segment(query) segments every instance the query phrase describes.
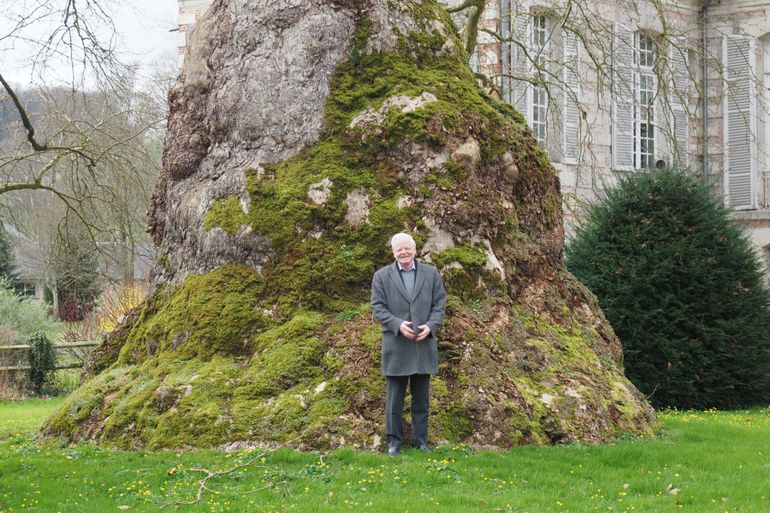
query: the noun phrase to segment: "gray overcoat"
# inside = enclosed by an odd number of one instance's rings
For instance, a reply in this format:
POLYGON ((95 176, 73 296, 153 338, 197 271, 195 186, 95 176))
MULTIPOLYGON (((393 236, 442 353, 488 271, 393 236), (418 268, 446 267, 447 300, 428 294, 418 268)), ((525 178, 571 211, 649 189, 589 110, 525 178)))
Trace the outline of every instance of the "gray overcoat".
POLYGON ((440 275, 435 267, 417 262, 415 281, 412 297, 408 297, 406 290, 400 277, 397 262, 379 269, 373 277, 371 302, 373 315, 382 325, 382 374, 386 376, 402 376, 416 374, 434 374, 438 372, 438 357, 436 337, 445 314, 446 294, 440 275), (404 338, 399 329, 402 321, 411 321, 413 329, 424 324, 430 328, 430 336, 421 342, 404 338))

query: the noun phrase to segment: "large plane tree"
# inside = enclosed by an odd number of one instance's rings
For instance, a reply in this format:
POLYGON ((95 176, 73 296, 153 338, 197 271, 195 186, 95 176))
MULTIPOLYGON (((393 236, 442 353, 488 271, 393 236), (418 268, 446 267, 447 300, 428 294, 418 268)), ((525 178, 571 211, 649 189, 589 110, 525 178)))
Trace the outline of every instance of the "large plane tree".
POLYGON ((637 389, 624 378, 621 345, 589 292, 563 268, 561 202, 557 174, 515 109, 488 96, 477 84, 447 12, 433 1, 341 0, 326 2, 218 0, 198 23, 179 82, 172 90, 163 165, 150 210, 150 229, 158 250, 153 295, 93 353, 84 381, 45 426, 46 433, 122 446, 216 446, 237 442, 290 444, 298 447, 379 446, 383 430, 384 380, 379 373, 379 329, 367 306, 372 272, 392 259, 387 241, 394 232, 409 231, 418 241, 419 257, 439 267, 449 294, 448 315, 440 337, 440 373, 432 383, 432 439, 495 447, 569 441, 606 441, 625 433, 648 435, 657 429, 654 413, 637 389))

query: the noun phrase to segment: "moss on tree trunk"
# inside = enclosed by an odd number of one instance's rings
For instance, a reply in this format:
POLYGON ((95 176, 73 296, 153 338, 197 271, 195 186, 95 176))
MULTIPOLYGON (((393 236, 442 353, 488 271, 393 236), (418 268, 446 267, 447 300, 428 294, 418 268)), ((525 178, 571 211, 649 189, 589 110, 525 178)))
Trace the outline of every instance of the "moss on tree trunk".
MULTIPOLYGON (((154 294, 98 352, 89 376, 45 426, 46 433, 126 447, 216 446, 240 441, 324 448, 346 444, 375 449, 384 435, 384 381, 379 372, 380 327, 372 320, 368 303, 371 275, 392 259, 387 242, 393 233, 407 229, 417 240, 421 258, 438 264, 449 293, 448 316, 440 337, 440 373, 433 381, 430 426, 433 440, 502 448, 518 444, 610 440, 622 434, 647 435, 658 429, 653 410, 623 375, 621 346, 591 295, 562 266, 562 228, 558 176, 515 109, 488 96, 477 86, 445 11, 434 2, 380 2, 327 6, 355 22, 344 42, 344 56, 333 67, 323 105, 323 125, 314 140, 285 157, 228 167, 245 178, 240 186, 221 191, 210 169, 217 144, 243 144, 243 130, 223 133, 221 125, 207 129, 208 152, 186 173, 176 171, 182 129, 174 117, 198 108, 188 119, 205 121, 228 107, 217 102, 215 86, 190 80, 196 64, 188 62, 173 102, 165 172, 156 192, 151 225, 161 251, 154 294), (207 187, 212 191, 195 211, 184 237, 178 235, 174 207, 207 187), (233 245, 204 260, 200 255, 215 237, 233 245)), ((220 39, 228 2, 220 2, 203 25, 213 31, 191 55, 205 58, 213 79, 220 57, 233 49, 220 39)), ((309 33, 301 51, 321 51, 309 33)), ((249 149, 264 140, 254 134, 249 149)), ((260 2, 249 2, 252 9, 267 8, 260 2)))

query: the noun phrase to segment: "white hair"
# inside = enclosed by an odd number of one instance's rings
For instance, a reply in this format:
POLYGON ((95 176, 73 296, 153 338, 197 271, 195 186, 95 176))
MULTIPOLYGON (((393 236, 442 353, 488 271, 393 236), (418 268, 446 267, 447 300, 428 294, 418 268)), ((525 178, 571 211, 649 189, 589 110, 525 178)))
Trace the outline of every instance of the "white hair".
POLYGON ((390 242, 391 248, 395 248, 395 247, 399 241, 405 241, 409 242, 412 246, 416 248, 416 243, 412 236, 407 233, 402 232, 396 234, 392 237, 390 242))

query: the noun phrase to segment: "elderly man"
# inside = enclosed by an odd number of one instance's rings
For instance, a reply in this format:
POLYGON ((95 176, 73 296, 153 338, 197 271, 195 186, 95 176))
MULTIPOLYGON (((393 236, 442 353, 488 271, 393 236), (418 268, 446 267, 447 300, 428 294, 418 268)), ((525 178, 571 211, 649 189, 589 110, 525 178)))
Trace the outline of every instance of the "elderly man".
POLYGON ((438 358, 436 337, 445 313, 446 295, 441 278, 436 268, 416 261, 416 245, 414 239, 406 233, 398 233, 392 237, 391 242, 395 262, 378 270, 373 277, 371 302, 373 315, 382 325, 382 373, 387 379, 386 416, 386 430, 389 456, 398 456, 403 439, 403 428, 402 417, 407 383, 411 391, 412 444, 425 452, 430 452, 428 443, 429 387, 430 375, 438 372, 438 358))

